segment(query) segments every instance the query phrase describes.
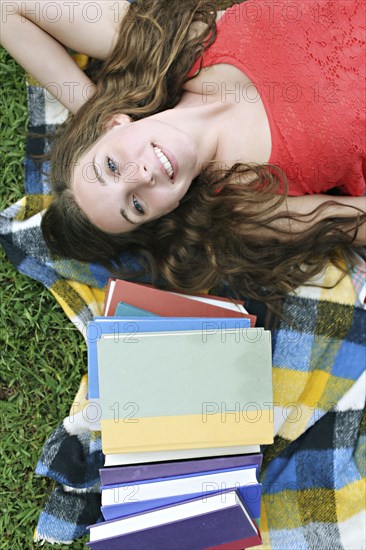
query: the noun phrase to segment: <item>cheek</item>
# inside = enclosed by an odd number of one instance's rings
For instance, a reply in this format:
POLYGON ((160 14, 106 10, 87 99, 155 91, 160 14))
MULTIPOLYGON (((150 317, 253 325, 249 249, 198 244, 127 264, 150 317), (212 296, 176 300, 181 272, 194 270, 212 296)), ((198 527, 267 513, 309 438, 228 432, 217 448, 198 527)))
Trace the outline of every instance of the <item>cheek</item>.
POLYGON ((179 206, 179 200, 175 197, 174 199, 170 200, 168 204, 167 205, 167 210, 168 208, 170 212, 171 211, 175 209, 179 206))
POLYGON ((156 193, 152 188, 152 194, 146 199, 149 200, 152 207, 154 219, 155 218, 166 215, 176 209, 179 205, 182 198, 181 193, 174 192, 174 190, 160 190, 156 193))
POLYGON ((175 202, 173 203, 167 204, 162 207, 160 212, 159 217, 161 217, 168 214, 174 210, 179 206, 179 202, 175 202))
POLYGON ((169 213, 173 211, 177 208, 178 208, 178 207, 180 203, 178 202, 177 202, 173 204, 167 213, 169 213))

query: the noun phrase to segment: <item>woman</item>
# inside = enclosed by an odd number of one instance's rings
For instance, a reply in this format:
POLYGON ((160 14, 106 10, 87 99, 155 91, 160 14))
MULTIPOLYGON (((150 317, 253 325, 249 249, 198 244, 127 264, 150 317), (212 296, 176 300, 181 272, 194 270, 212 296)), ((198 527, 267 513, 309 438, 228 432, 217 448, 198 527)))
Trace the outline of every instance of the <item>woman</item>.
POLYGON ((274 300, 320 271, 328 260, 354 262, 355 254, 366 242, 365 167, 364 114, 364 3, 360 0, 338 0, 311 5, 307 2, 288 3, 282 0, 275 5, 262 0, 251 0, 217 14, 214 6, 196 1, 174 2, 147 0, 132 4, 104 2, 93 16, 87 2, 76 3, 72 19, 63 2, 53 3, 60 8, 58 21, 31 11, 31 2, 3 2, 8 14, 12 4, 16 6, 3 25, 2 43, 42 84, 57 84, 58 97, 75 115, 53 147, 50 176, 56 199, 43 217, 42 229, 47 243, 54 253, 86 261, 99 261, 126 276, 117 259, 122 250, 141 253, 154 280, 161 275, 169 286, 194 291, 214 286, 224 279, 250 296, 274 300), (60 43, 105 61, 94 85, 71 61, 60 43), (52 67, 39 67, 34 45, 38 39, 39 49, 47 47, 53 61, 52 67), (26 39, 20 44, 13 38, 18 29, 26 39), (202 71, 197 61, 205 50, 202 71))

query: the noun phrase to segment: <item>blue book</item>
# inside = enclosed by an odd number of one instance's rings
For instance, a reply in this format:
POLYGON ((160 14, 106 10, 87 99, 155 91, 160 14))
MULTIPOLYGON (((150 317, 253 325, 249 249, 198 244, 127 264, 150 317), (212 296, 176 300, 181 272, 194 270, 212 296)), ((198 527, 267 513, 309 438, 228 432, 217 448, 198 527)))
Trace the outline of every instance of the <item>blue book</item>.
MULTIPOLYGON (((197 497, 203 497, 202 491, 194 493, 185 494, 169 497, 152 499, 141 501, 136 499, 136 502, 132 502, 118 503, 109 505, 101 506, 101 511, 105 520, 111 520, 128 516, 137 513, 156 509, 165 506, 176 504, 197 497)), ((260 519, 261 505, 262 485, 258 483, 247 486, 235 486, 245 503, 249 513, 259 526, 260 519)), ((209 491, 206 495, 215 493, 218 491, 209 491)), ((131 490, 130 495, 134 492, 131 490)), ((103 489, 102 494, 103 497, 103 489)))
POLYGON ((158 317, 154 318, 131 318, 103 317, 96 317, 93 321, 89 322, 87 326, 88 360, 88 400, 99 399, 98 356, 98 345, 101 339, 102 335, 113 335, 116 342, 124 338, 124 342, 133 344, 138 341, 138 333, 160 332, 199 331, 208 340, 210 335, 225 330, 235 330, 239 331, 245 329, 250 328, 250 319, 246 318, 185 318, 179 317, 175 318, 171 317, 167 318, 158 317))

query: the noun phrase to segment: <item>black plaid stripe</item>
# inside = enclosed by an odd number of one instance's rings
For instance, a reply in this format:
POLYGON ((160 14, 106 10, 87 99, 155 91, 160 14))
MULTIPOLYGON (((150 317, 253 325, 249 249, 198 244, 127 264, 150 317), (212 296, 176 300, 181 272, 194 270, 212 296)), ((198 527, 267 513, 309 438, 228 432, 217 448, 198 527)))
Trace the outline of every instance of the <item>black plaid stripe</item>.
POLYGON ((347 336, 352 326, 355 310, 353 306, 332 303, 328 301, 323 300, 319 302, 318 311, 318 320, 315 333, 321 335, 326 335, 332 338, 337 338, 340 340, 344 340, 347 336))
MULTIPOLYGON (((6 234, 0 234, 0 244, 4 249, 8 259, 11 261, 15 268, 19 269, 19 267, 27 257, 27 254, 20 249, 14 246, 13 237, 13 233, 8 233, 6 234)), ((3 226, 1 230, 4 230, 3 226)), ((9 225, 9 230, 11 227, 9 225)))
POLYGON ((333 449, 334 441, 334 434, 336 419, 336 413, 332 412, 328 412, 300 437, 298 441, 298 450, 324 450, 333 449))
POLYGON ((55 472, 67 480, 66 485, 73 487, 91 487, 99 482, 99 470, 103 465, 104 460, 101 451, 96 451, 92 453, 84 450, 81 442, 76 435, 72 436, 68 435, 60 443, 56 453, 49 465, 50 470, 55 472))
POLYGON ((359 410, 346 410, 348 411, 337 412, 335 417, 336 421, 335 422, 334 439, 333 443, 335 448, 339 449, 344 448, 354 448, 357 443, 361 426, 363 411, 359 410))
POLYGON ((101 497, 99 493, 75 493, 65 492, 61 487, 57 487, 52 493, 49 498, 44 509, 44 512, 70 524, 75 524, 75 531, 77 526, 82 525, 86 526, 95 523, 100 516, 101 497))
POLYGON ((292 330, 300 332, 309 333, 313 334, 316 331, 318 319, 318 309, 319 301, 311 299, 299 297, 294 297, 288 296, 284 302, 283 311, 283 318, 279 327, 283 330, 292 330))
MULTIPOLYGON (((360 308, 354 308, 353 320, 349 330, 349 332, 346 336, 347 341, 348 341, 365 346, 366 340, 366 315, 364 310, 360 308)), ((365 364, 366 362, 366 354, 365 356, 365 364)))

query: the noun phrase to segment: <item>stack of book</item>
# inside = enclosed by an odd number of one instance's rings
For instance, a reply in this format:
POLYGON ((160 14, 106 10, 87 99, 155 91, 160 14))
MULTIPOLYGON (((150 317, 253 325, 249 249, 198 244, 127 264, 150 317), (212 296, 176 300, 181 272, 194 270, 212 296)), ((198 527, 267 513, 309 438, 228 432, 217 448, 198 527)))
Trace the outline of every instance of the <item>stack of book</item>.
POLYGON ((273 439, 271 352, 270 332, 255 327, 255 318, 246 312, 242 303, 205 295, 190 296, 176 292, 161 291, 150 286, 111 279, 107 291, 104 315, 88 324, 89 401, 98 404, 101 415, 102 446, 106 466, 101 470, 102 494, 102 511, 105 521, 90 527, 90 547, 94 549, 159 550, 199 550, 208 549, 237 550, 261 544, 259 529, 261 487, 257 480, 262 458, 259 445, 271 443, 273 439))

